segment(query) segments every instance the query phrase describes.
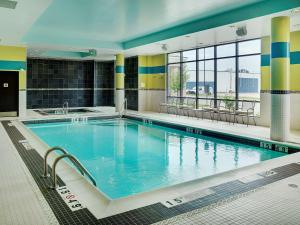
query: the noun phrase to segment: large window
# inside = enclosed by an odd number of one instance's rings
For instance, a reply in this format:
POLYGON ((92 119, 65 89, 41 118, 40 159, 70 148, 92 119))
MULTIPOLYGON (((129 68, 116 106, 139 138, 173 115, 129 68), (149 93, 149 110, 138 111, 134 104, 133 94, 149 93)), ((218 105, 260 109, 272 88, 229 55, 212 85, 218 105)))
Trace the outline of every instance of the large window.
POLYGON ((178 52, 168 54, 168 95, 173 97, 188 98, 193 98, 197 99, 197 108, 206 103, 211 99, 223 99, 260 101, 260 59, 261 39, 250 40, 218 45, 178 52))

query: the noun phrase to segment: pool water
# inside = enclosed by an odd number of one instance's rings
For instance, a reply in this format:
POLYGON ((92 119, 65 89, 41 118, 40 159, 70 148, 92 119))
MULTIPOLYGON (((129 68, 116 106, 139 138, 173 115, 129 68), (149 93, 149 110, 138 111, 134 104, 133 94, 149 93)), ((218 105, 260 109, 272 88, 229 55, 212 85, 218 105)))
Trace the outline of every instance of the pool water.
POLYGON ((68 122, 33 124, 27 125, 34 133, 50 146, 60 146, 65 148, 69 153, 74 154, 95 178, 99 189, 112 199, 115 199, 172 185, 200 178, 210 176, 222 172, 242 167, 285 155, 284 153, 277 152, 251 146, 203 136, 190 134, 185 132, 156 125, 148 125, 138 121, 123 119, 111 119, 109 120, 92 120, 85 123, 74 123, 68 122))

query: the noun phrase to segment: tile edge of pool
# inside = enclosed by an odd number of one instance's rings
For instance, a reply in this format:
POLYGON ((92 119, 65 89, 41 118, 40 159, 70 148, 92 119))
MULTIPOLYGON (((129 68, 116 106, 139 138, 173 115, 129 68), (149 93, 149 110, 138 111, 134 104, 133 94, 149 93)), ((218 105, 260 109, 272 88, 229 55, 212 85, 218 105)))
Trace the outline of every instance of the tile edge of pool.
MULTIPOLYGON (((97 195, 97 199, 101 199, 105 202, 100 208, 103 210, 99 210, 100 203, 97 207, 95 202, 91 204, 89 202, 90 207, 88 207, 98 219, 113 215, 141 207, 151 204, 156 203, 160 200, 168 199, 177 195, 180 193, 187 193, 192 192, 196 185, 198 191, 199 189, 198 185, 201 184, 201 187, 211 186, 219 182, 214 180, 219 180, 223 182, 226 180, 231 180, 237 177, 237 173, 248 173, 253 170, 266 166, 269 164, 273 165, 275 161, 281 161, 285 158, 290 158, 290 154, 285 156, 269 160, 260 163, 220 173, 207 177, 201 178, 186 182, 158 189, 151 191, 133 195, 113 200, 107 197, 96 188, 90 184, 87 180, 81 177, 80 179, 83 183, 85 187, 92 186, 96 191, 93 196, 97 195), (103 212, 104 207, 105 208, 104 213, 99 213, 99 211, 103 212), (215 181, 212 184, 211 181, 215 181), (149 201, 145 201, 146 198, 149 201), (163 198, 160 196, 164 196, 163 198)), ((21 133, 27 138, 24 133, 24 132, 28 134, 32 136, 31 141, 36 142, 42 142, 41 140, 37 140, 36 134, 28 132, 29 128, 28 130, 21 120, 17 127, 21 128, 22 132, 21 133)), ((80 195, 81 199, 85 198, 90 200, 91 196, 87 198, 87 193, 83 193, 79 190, 80 195)), ((72 183, 67 180, 64 180, 68 186, 69 184, 72 188, 76 192, 76 187, 72 187, 72 183)), ((80 175, 74 169, 71 173, 71 175, 77 174, 80 178, 80 175)), ((42 148, 38 148, 38 152, 42 157, 41 149, 42 148)), ((44 146, 44 150, 45 152, 48 146, 44 146)), ((71 166, 67 164, 69 167, 71 166)))

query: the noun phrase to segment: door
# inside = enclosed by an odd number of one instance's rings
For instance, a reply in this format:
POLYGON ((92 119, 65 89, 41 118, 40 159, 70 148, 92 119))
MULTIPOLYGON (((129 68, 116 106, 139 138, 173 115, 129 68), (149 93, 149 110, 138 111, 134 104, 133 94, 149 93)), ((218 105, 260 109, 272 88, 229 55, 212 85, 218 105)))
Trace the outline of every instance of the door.
POLYGON ((0 71, 0 116, 18 116, 18 109, 19 101, 18 97, 19 81, 19 73, 15 71, 0 71))

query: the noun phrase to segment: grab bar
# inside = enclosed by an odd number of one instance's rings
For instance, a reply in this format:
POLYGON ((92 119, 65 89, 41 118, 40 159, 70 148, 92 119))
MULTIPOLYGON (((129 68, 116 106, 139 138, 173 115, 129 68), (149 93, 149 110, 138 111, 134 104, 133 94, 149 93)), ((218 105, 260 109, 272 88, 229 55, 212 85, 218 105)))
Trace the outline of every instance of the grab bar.
POLYGON ((68 114, 69 109, 69 105, 68 101, 65 101, 63 104, 63 114, 68 114))
POLYGON ((52 167, 52 178, 53 180, 51 188, 54 189, 56 189, 58 185, 57 186, 56 168, 57 165, 60 160, 65 158, 69 158, 70 160, 83 175, 86 174, 94 185, 95 186, 97 186, 95 179, 92 176, 83 166, 77 159, 77 158, 70 154, 64 154, 55 159, 55 160, 52 167))
POLYGON ((124 98, 124 102, 122 104, 121 108, 123 108, 123 110, 119 112, 119 117, 121 118, 123 115, 127 113, 127 104, 128 106, 127 98, 124 98))
POLYGON ((42 177, 46 178, 49 177, 48 170, 47 159, 49 154, 53 151, 58 150, 62 152, 64 154, 68 154, 68 152, 63 148, 58 146, 54 146, 56 147, 53 147, 47 150, 44 156, 44 162, 43 169, 44 167, 44 172, 42 176, 42 177))

